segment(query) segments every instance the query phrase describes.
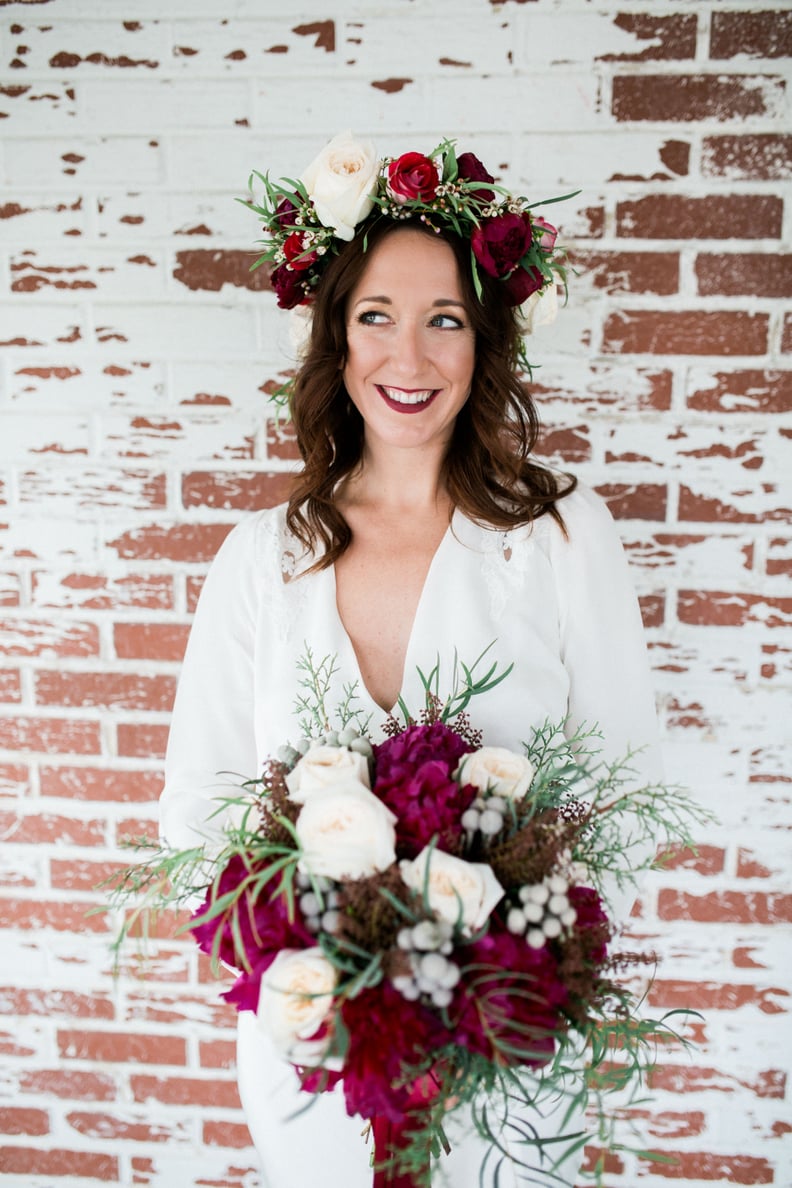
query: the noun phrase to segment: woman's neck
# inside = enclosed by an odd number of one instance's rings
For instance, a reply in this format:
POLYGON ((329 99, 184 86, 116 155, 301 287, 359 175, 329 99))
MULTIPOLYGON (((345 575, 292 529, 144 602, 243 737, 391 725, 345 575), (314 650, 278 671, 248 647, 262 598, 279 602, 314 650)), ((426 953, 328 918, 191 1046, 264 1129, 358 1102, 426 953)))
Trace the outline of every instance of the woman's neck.
POLYGON ((375 507, 381 510, 424 515, 441 513, 445 516, 450 513, 450 501, 442 479, 442 457, 435 451, 370 447, 367 442, 358 470, 345 481, 341 502, 354 507, 375 507))

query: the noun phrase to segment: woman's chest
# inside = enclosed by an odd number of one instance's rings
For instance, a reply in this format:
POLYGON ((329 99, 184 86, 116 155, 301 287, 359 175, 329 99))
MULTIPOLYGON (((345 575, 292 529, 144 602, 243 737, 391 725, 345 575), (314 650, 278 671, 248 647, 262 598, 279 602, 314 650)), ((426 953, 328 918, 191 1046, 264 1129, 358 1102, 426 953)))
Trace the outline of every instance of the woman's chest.
MULTIPOLYGON (((551 569, 540 549, 493 547, 492 534, 485 534, 483 547, 468 522, 455 520, 432 558, 420 589, 420 574, 414 575, 412 615, 401 614, 399 627, 402 656, 397 695, 416 718, 425 704, 424 679, 435 673, 433 689, 445 699, 462 677, 464 667, 483 657, 474 675, 478 677, 495 662, 500 673, 513 665, 510 675, 494 689, 475 698, 468 708, 472 719, 491 745, 513 746, 528 734, 529 727, 547 719, 560 720, 566 712, 568 681, 560 651, 557 595, 551 569)), ((386 715, 353 644, 354 619, 345 622, 340 611, 349 609, 337 593, 335 571, 331 568, 278 584, 277 597, 261 610, 255 643, 256 731, 260 757, 265 758, 287 739, 294 741, 302 732, 307 703, 317 703, 309 670, 331 672, 323 691, 323 711, 331 720, 352 689, 352 706, 368 718, 373 738, 380 737, 386 715), (308 652, 312 660, 307 668, 304 661, 308 652)), ((369 588, 370 597, 397 616, 391 601, 395 584, 384 559, 379 568, 383 584, 369 588)), ((365 631, 366 606, 358 608, 365 631)))

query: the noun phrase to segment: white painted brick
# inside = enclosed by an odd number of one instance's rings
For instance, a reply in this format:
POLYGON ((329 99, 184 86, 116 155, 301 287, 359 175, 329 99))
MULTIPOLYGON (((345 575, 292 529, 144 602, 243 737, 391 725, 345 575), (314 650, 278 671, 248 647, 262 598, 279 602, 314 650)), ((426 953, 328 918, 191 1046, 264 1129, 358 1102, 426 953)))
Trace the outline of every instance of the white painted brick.
POLYGON ((190 305, 150 303, 145 305, 106 303, 97 312, 96 337, 106 354, 118 357, 118 346, 122 343, 126 354, 134 358, 154 356, 160 358, 173 356, 177 358, 222 357, 239 352, 253 351, 256 342, 254 313, 231 303, 210 305, 197 302, 190 305))
POLYGON ((76 410, 105 409, 115 406, 149 407, 163 404, 166 381, 165 367, 161 364, 131 361, 103 362, 82 352, 74 355, 66 353, 66 358, 55 356, 45 359, 39 354, 34 362, 28 360, 22 351, 8 351, 11 365, 8 393, 16 411, 32 415, 45 410, 58 410, 67 405, 73 415, 76 410))
POLYGON ((13 94, 14 87, 5 87, 5 94, 0 91, 0 117, 3 121, 3 136, 28 135, 45 133, 49 135, 60 134, 67 137, 75 131, 78 109, 74 86, 54 80, 27 82, 20 79, 19 87, 20 93, 13 94))
POLYGON ((17 300, 31 304, 35 293, 40 293, 46 298, 72 303, 85 297, 141 299, 163 297, 167 286, 166 261, 162 252, 138 251, 123 251, 58 245, 52 248, 38 250, 33 248, 12 252, 10 264, 12 284, 21 290, 17 300))
MULTIPOLYGON (((22 9, 12 14, 12 23, 22 27, 22 33, 12 34, 7 27, 4 43, 8 51, 20 41, 28 48, 24 55, 18 55, 25 63, 24 77, 52 72, 59 76, 65 74, 72 80, 88 75, 125 75, 150 72, 169 59, 168 26, 155 19, 136 29, 125 29, 124 21, 130 21, 128 8, 122 16, 120 5, 115 19, 68 19, 75 17, 96 17, 96 5, 90 13, 79 13, 70 1, 66 4, 61 3, 56 19, 48 19, 34 8, 22 9), (141 64, 124 66, 111 61, 122 57, 141 64), (56 61, 59 55, 74 57, 76 61, 56 61), (97 61, 88 60, 96 55, 97 61)), ((102 5, 102 15, 108 14, 112 6, 102 5)))
POLYGON ((0 442, 0 458, 10 461, 18 461, 23 457, 45 461, 48 455, 52 458, 68 455, 87 455, 91 445, 90 425, 87 419, 63 413, 59 415, 49 415, 41 421, 22 414, 5 413, 3 417, 3 433, 0 442))
POLYGON ((122 415, 108 415, 101 418, 101 442, 99 452, 103 458, 156 460, 182 457, 187 447, 191 461, 202 463, 224 460, 246 460, 254 457, 254 441, 262 420, 261 410, 249 409, 229 415, 224 409, 213 408, 202 412, 192 412, 180 407, 172 416, 126 417, 122 415))
POLYGON ((56 193, 66 182, 75 186, 122 183, 125 187, 149 187, 161 180, 163 169, 159 136, 149 138, 127 136, 122 139, 109 135, 104 137, 76 137, 66 142, 62 139, 42 138, 9 138, 4 149, 6 178, 10 186, 27 188, 41 185, 46 178, 48 199, 54 187, 56 193))
POLYGON ((69 193, 64 187, 60 192, 46 194, 21 192, 15 189, 13 193, 7 192, 0 202, 0 243, 28 244, 51 240, 58 240, 66 236, 68 241, 85 234, 90 216, 89 203, 82 195, 69 193))
POLYGON ((122 91, 123 103, 118 103, 119 89, 115 81, 88 81, 80 85, 80 119, 84 127, 100 134, 124 135, 129 134, 160 134, 169 132, 232 126, 249 116, 247 83, 242 81, 213 81, 210 89, 200 80, 128 80, 122 91))

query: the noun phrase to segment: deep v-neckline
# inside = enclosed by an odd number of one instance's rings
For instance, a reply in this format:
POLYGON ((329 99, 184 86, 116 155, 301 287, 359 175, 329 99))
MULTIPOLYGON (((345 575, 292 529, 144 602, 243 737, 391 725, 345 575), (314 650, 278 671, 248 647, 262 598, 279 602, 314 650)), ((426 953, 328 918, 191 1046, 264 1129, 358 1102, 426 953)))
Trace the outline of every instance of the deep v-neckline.
POLYGON ((440 555, 443 551, 447 541, 453 534, 453 525, 454 519, 453 515, 433 553, 426 570, 408 634, 402 664, 398 695, 392 706, 385 707, 376 699, 366 685, 357 651, 338 608, 338 593, 336 569, 334 564, 328 568, 332 586, 332 605, 339 632, 347 649, 350 663, 354 668, 359 687, 378 710, 386 714, 392 714, 397 708, 405 692, 406 677, 409 670, 409 663, 414 647, 429 587, 440 555))

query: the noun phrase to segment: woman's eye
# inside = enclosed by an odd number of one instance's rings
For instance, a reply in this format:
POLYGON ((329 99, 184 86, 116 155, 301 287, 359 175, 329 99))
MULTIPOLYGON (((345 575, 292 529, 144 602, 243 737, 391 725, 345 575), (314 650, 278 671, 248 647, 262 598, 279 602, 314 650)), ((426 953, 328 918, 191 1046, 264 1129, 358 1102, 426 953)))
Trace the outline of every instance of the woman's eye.
POLYGON ((430 324, 435 327, 446 329, 459 329, 463 328, 463 322, 458 318, 450 315, 438 314, 433 317, 430 324))
POLYGON ((387 320, 387 315, 381 311, 373 310, 364 311, 359 315, 358 320, 361 324, 368 325, 378 325, 387 320))

